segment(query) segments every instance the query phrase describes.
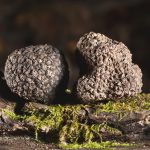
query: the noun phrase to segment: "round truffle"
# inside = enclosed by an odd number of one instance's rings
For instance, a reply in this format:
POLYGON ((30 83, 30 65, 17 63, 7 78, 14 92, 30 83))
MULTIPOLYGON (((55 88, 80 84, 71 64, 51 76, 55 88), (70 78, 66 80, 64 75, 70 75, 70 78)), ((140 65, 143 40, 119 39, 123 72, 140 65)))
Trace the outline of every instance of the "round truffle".
POLYGON ((6 80, 7 84, 11 90, 13 92, 17 94, 21 97, 27 100, 30 100, 43 103, 51 103, 54 99, 59 88, 62 90, 66 88, 65 85, 67 84, 66 77, 68 73, 67 65, 65 59, 63 55, 59 50, 52 46, 45 44, 47 45, 43 45, 31 46, 15 50, 9 55, 5 65, 4 75, 6 80), (63 84, 61 83, 64 82, 63 84))
POLYGON ((86 34, 82 37, 80 39, 77 44, 78 57, 82 59, 79 60, 82 68, 80 68, 82 74, 77 83, 77 87, 76 89, 77 95, 80 100, 85 103, 95 103, 107 99, 117 99, 126 96, 133 96, 141 92, 142 85, 142 73, 140 68, 136 65, 132 63, 132 56, 129 50, 123 43, 115 41, 110 39, 104 35, 99 33, 89 32, 91 33, 86 34), (84 69, 82 64, 86 65, 84 69))

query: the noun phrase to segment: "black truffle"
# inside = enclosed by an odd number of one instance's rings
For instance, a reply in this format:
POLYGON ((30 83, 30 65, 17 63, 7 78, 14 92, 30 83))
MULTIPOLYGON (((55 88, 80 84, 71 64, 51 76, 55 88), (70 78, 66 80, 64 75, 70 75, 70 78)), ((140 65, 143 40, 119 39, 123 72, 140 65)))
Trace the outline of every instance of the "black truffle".
POLYGON ((56 95, 56 91, 58 91, 58 89, 63 90, 67 87, 65 87, 66 83, 67 85, 66 76, 68 76, 68 71, 66 62, 63 55, 59 50, 54 47, 50 45, 38 45, 36 46, 31 46, 15 50, 9 55, 5 65, 5 69, 4 74, 7 84, 12 91, 17 94, 21 97, 28 100, 32 100, 38 102, 47 103, 51 103, 53 99, 54 99, 56 95), (62 86, 64 87, 59 87, 62 86))
MULTIPOLYGON (((82 72, 82 77, 78 80, 76 89, 78 98, 81 99, 82 102, 87 103, 95 103, 102 100, 111 99, 115 99, 120 98, 126 96, 133 96, 141 92, 142 84, 142 74, 140 68, 136 65, 132 63, 132 56, 129 50, 123 43, 112 40, 102 34, 98 33, 91 32, 87 34, 86 34, 82 37, 80 39, 77 44, 78 51, 78 55, 81 59, 80 58, 81 64, 86 64, 85 68, 87 68, 85 72, 83 74, 82 72)), ((82 70, 83 68, 81 68, 81 72, 82 70)))

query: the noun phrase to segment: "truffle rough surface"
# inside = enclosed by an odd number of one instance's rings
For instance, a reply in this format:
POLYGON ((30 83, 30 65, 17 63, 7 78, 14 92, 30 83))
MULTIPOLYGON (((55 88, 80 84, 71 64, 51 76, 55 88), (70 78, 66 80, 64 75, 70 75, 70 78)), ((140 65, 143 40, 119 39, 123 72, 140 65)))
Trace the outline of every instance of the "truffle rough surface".
MULTIPOLYGON (((82 63, 86 64, 87 69, 79 79, 77 83, 77 90, 76 88, 78 98, 81 99, 82 102, 87 103, 95 103, 102 100, 109 99, 113 99, 120 98, 126 96, 133 96, 141 92, 142 85, 142 73, 140 68, 136 65, 132 63, 132 56, 129 50, 123 43, 115 41, 110 39, 104 35, 99 33, 89 32, 91 33, 86 34, 82 37, 80 39, 77 44, 78 52, 78 56, 80 57, 81 65, 82 63)), ((80 68, 82 72, 82 70, 84 68, 80 68)))
MULTIPOLYGON (((64 58, 62 54, 59 50, 52 46, 45 44, 47 45, 43 45, 31 46, 15 50, 9 55, 5 65, 5 69, 4 74, 7 84, 13 92, 24 98, 24 99, 36 101, 36 102, 49 103, 55 98, 56 91, 58 88, 60 83, 64 78, 64 77, 67 73, 67 66, 64 58)), ((60 89, 64 88, 65 89, 67 87, 63 87, 60 89)))

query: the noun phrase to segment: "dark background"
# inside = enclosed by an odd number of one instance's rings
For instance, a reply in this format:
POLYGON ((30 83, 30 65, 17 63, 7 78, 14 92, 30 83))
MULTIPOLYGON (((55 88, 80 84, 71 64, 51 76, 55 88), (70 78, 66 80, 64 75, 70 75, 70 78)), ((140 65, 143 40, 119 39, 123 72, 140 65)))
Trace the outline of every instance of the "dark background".
POLYGON ((64 51, 65 54, 70 67, 70 81, 68 87, 72 86, 78 75, 79 70, 75 62, 74 53, 76 48, 76 44, 79 38, 85 33, 90 31, 99 32, 104 34, 111 38, 116 40, 121 41, 126 44, 131 51, 133 55, 133 62, 138 64, 141 68, 143 73, 143 80, 144 84, 143 91, 146 92, 150 92, 150 70, 149 72, 150 63, 150 0, 55 0, 4 0, 0 0, 0 67, 3 71, 6 59, 9 53, 13 50, 17 48, 21 48, 25 46, 39 44, 44 44, 46 43, 51 44, 60 49, 64 51))

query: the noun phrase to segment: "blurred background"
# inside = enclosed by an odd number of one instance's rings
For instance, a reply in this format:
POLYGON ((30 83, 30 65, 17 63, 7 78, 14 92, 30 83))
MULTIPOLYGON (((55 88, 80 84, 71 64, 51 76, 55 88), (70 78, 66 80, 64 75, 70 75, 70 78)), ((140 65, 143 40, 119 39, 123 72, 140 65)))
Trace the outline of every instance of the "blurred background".
POLYGON ((121 41, 126 44, 131 51, 133 55, 133 62, 138 64, 141 68, 143 73, 143 80, 144 84, 143 91, 146 92, 150 92, 150 32, 150 0, 56 0, 0 0, 0 67, 2 71, 4 69, 4 65, 8 55, 15 49, 24 47, 30 45, 43 44, 47 43, 53 45, 64 52, 68 61, 70 69, 70 81, 68 87, 71 88, 78 75, 79 71, 77 65, 76 67, 74 52, 75 54, 76 44, 78 40, 84 33, 92 31, 102 33, 111 38, 116 40, 121 41))

